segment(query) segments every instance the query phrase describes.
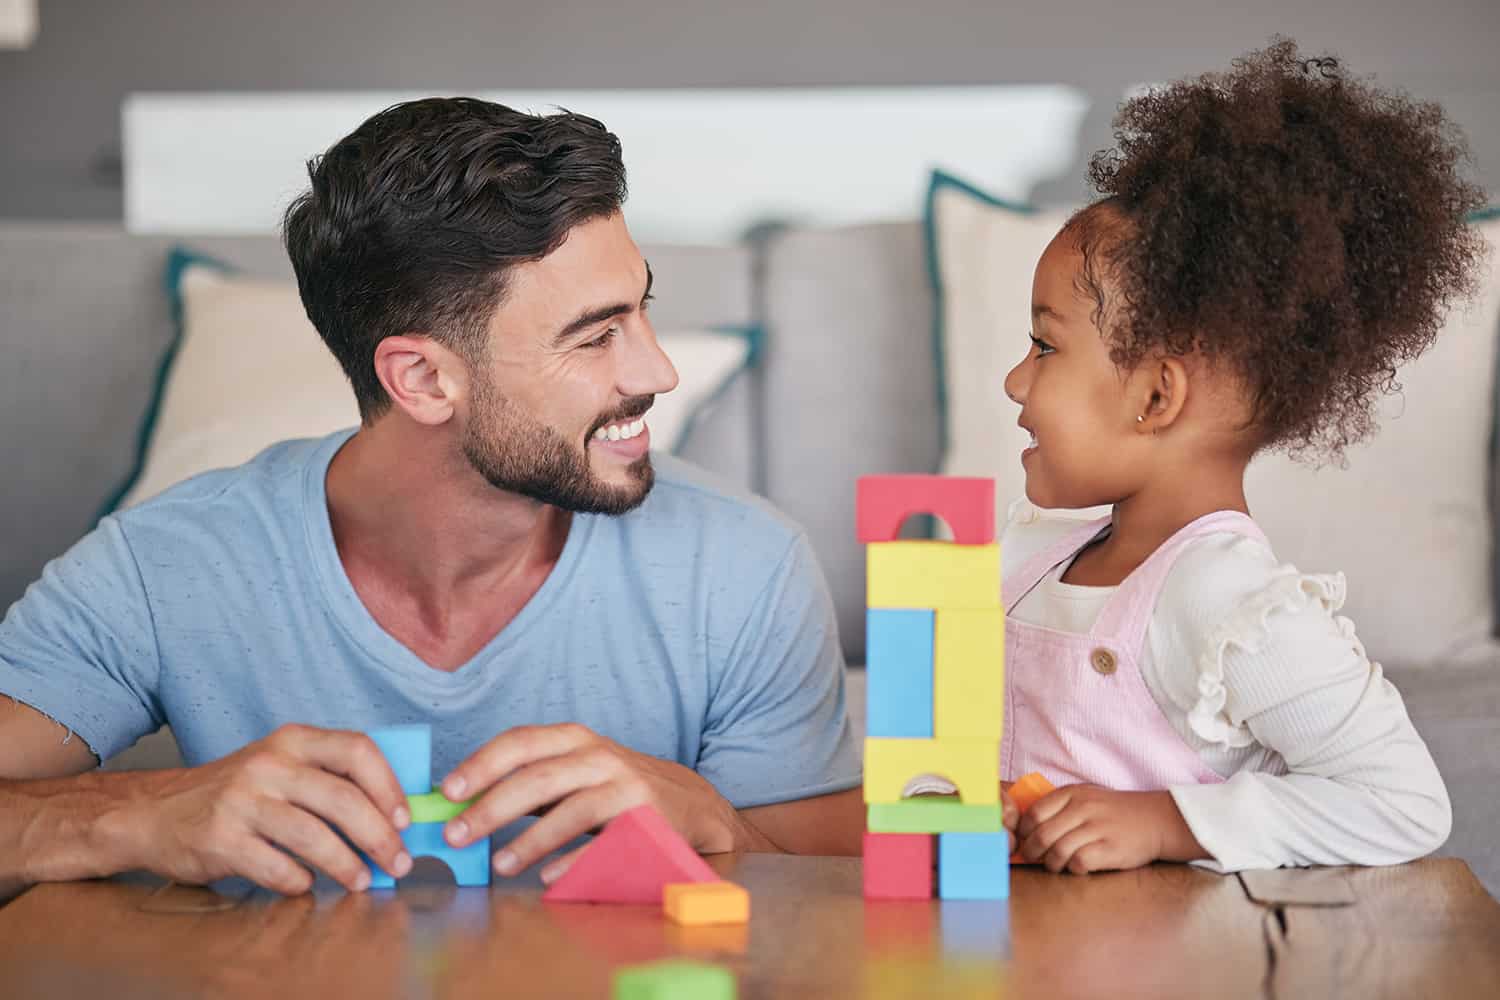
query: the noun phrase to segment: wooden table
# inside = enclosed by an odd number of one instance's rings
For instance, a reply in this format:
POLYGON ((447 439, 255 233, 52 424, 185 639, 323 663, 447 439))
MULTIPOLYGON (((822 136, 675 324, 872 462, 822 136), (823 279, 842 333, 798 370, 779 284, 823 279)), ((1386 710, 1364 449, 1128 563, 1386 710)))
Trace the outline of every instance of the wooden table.
POLYGON ((608 997, 613 967, 683 954, 735 968, 742 997, 1110 997, 1331 998, 1500 997, 1500 908, 1459 860, 1428 860, 1398 868, 1269 872, 1238 879, 1175 865, 1080 878, 1016 868, 1010 902, 863 903, 859 860, 748 855, 710 858, 718 872, 750 888, 754 915, 748 928, 681 929, 665 922, 657 908, 542 903, 534 883, 461 890, 428 880, 393 892, 349 896, 336 891, 283 900, 263 893, 227 900, 203 890, 116 881, 41 886, 0 909, 0 996, 119 1000, 177 997, 333 998, 551 996, 608 997), (1262 899, 1309 898, 1314 904, 1352 898, 1348 906, 1258 902, 1262 899))

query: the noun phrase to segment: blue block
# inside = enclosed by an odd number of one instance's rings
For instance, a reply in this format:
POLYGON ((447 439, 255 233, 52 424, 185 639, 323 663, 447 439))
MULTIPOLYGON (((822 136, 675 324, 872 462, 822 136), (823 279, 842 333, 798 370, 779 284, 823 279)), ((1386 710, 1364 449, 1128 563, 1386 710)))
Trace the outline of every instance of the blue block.
MULTIPOLYGON (((422 857, 434 857, 444 862, 452 872, 458 886, 488 886, 490 882, 490 838, 484 838, 463 848, 452 848, 443 838, 444 823, 417 823, 410 826, 400 835, 413 860, 422 857)), ((395 888, 395 879, 366 858, 372 876, 371 889, 395 888)))
POLYGON ((866 658, 867 662, 867 736, 874 738, 904 738, 931 739, 934 735, 934 645, 935 611, 928 609, 875 609, 867 610, 866 658))
POLYGON ((992 833, 945 833, 939 835, 939 858, 938 867, 939 895, 941 899, 995 900, 1009 898, 1009 850, 1007 832, 992 833))
POLYGON ((425 795, 433 790, 431 778, 431 727, 426 723, 370 729, 365 732, 376 744, 389 763, 405 795, 425 795))

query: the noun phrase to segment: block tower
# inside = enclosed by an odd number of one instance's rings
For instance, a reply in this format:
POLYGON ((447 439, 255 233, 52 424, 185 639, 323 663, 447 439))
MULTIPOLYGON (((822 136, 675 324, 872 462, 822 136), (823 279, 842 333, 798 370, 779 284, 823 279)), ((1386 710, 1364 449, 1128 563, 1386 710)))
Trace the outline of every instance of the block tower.
MULTIPOLYGON (((412 859, 426 856, 435 857, 447 863, 458 886, 486 886, 490 884, 490 842, 487 836, 461 849, 447 845, 442 832, 445 824, 468 808, 471 802, 451 802, 431 784, 431 731, 428 725, 417 724, 371 729, 366 732, 385 756, 406 796, 412 822, 400 835, 412 859)), ((366 857, 371 872, 373 889, 394 888, 395 879, 366 857)))
POLYGON ((1001 822, 998 763, 1003 707, 1004 616, 1000 596, 1000 553, 995 537, 994 480, 923 475, 864 476, 857 483, 857 536, 867 549, 867 728, 864 787, 868 826, 864 839, 864 893, 867 899, 925 899, 934 896, 933 869, 936 860, 938 896, 945 899, 1004 899, 1009 893, 1008 839, 1001 822), (954 534, 954 541, 904 541, 897 538, 902 523, 912 514, 938 514, 954 534), (906 797, 916 778, 930 775, 944 778, 958 789, 958 798, 906 797))

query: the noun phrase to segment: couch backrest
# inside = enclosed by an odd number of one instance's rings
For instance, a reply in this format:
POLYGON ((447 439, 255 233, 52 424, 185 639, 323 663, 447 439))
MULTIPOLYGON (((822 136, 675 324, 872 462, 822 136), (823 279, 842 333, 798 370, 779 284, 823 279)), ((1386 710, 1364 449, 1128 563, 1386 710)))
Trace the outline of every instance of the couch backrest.
MULTIPOLYGON (((164 285, 164 265, 169 248, 179 241, 255 275, 291 278, 290 264, 274 237, 193 238, 189 240, 125 234, 118 227, 0 224, 0 484, 0 614, 40 573, 45 562, 63 552, 90 528, 100 507, 132 470, 140 425, 154 391, 161 359, 174 334, 164 285)), ((699 329, 719 325, 751 326, 754 321, 752 254, 745 247, 644 247, 663 293, 652 314, 658 329, 699 329)), ((739 485, 752 486, 756 468, 752 386, 741 380, 698 421, 682 452, 690 459, 739 485)))
POLYGON ((769 238, 763 250, 760 306, 766 341, 763 360, 766 471, 764 485, 768 497, 806 528, 832 589, 846 655, 851 662, 864 662, 865 577, 864 550, 854 535, 854 486, 859 475, 891 472, 936 472, 942 456, 933 329, 933 295, 928 280, 922 227, 914 222, 784 231, 769 238))

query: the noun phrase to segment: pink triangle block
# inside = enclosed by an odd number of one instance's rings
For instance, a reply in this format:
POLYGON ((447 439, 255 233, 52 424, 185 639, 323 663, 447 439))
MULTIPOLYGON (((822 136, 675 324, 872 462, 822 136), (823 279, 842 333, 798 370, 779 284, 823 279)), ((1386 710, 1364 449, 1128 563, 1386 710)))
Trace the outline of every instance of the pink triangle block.
POLYGON ((663 886, 672 883, 721 881, 718 875, 652 805, 643 805, 616 816, 584 851, 568 871, 543 894, 543 901, 662 904, 663 886))

